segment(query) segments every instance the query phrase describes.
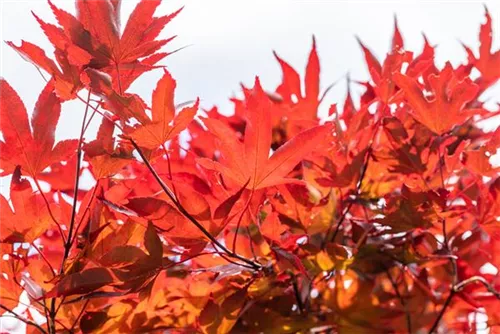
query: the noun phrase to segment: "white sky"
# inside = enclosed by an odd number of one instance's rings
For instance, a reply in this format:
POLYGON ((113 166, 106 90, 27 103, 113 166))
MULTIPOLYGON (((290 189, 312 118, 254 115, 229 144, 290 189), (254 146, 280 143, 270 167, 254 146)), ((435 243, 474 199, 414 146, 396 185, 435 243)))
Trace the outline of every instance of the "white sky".
MULTIPOLYGON (((312 33, 316 35, 322 70, 321 76, 323 89, 349 72, 353 79, 367 79, 368 75, 361 51, 354 37, 358 35, 380 59, 388 50, 393 29, 393 14, 397 15, 407 48, 419 53, 422 45, 422 32, 426 33, 431 43, 437 45, 437 57, 439 65, 449 58, 455 66, 466 60, 460 41, 477 49, 479 26, 484 16, 483 3, 487 5, 493 17, 496 48, 500 43, 500 1, 271 1, 191 1, 169 0, 162 3, 157 12, 163 15, 185 5, 184 11, 163 30, 162 37, 179 36, 165 48, 170 51, 183 46, 189 47, 163 60, 178 82, 176 99, 178 103, 201 97, 203 107, 219 106, 223 112, 230 112, 232 107, 228 98, 238 92, 240 82, 250 85, 258 74, 265 88, 272 91, 281 79, 280 69, 272 54, 273 49, 300 72, 304 70, 311 44, 312 33)), ((56 22, 45 0, 19 1, 1 0, 1 39, 19 43, 21 39, 33 42, 52 52, 51 46, 31 14, 32 10, 45 21, 56 22)), ((18 92, 30 112, 45 82, 33 66, 25 62, 13 49, 2 43, 0 53, 1 74, 18 92)), ((58 139, 74 138, 84 108, 81 102, 65 104, 57 134, 58 139)), ((140 93, 148 102, 156 81, 161 75, 161 69, 145 75, 132 86, 132 91, 140 93)), ((340 102, 345 94, 346 83, 342 82, 332 90, 323 106, 326 110, 332 102, 340 102)), ((124 0, 122 7, 122 26, 136 4, 136 0, 124 0)), ((74 12, 73 0, 53 0, 58 7, 74 12)), ((94 124, 94 130, 99 124, 98 119, 94 124)))

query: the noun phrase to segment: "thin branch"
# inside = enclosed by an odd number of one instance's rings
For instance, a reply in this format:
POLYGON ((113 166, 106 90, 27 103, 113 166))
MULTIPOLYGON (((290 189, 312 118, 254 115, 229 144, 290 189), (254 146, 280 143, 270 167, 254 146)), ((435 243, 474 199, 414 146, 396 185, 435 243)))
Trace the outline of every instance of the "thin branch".
POLYGON ((244 208, 243 209, 241 214, 237 222, 236 228, 232 244, 232 251, 235 252, 236 252, 236 248, 237 238, 239 231, 239 230, 243 217, 249 206, 253 196, 254 190, 252 189, 251 193, 247 202, 244 208))
MULTIPOLYGON (((363 167, 361 174, 356 187, 356 196, 360 196, 361 188, 367 170, 370 158, 372 154, 372 147, 375 139, 380 128, 379 126, 380 120, 374 125, 376 126, 376 130, 375 130, 367 150, 363 167)), ((338 222, 334 233, 331 239, 329 235, 333 226, 331 223, 328 230, 322 243, 322 250, 326 245, 329 240, 334 241, 339 231, 342 224, 354 203, 355 202, 351 201, 346 208, 338 222)))
MULTIPOLYGON (((400 302, 404 309, 405 313, 406 322, 408 333, 411 334, 412 332, 412 326, 410 313, 409 313, 407 304, 406 302, 400 293, 397 285, 390 273, 388 269, 386 269, 386 274, 400 302)), ((404 282, 404 278, 403 276, 403 280, 404 282)))
POLYGON ((119 130, 123 131, 123 127, 119 124, 114 121, 109 114, 107 114, 101 111, 96 107, 87 104, 86 100, 81 97, 78 95, 75 97, 82 102, 87 105, 89 105, 90 110, 91 109, 98 114, 114 123, 114 124, 119 130))
POLYGON ((192 223, 213 243, 223 251, 229 256, 233 258, 237 259, 249 265, 253 268, 259 270, 262 266, 256 262, 250 260, 231 251, 223 245, 207 231, 205 227, 200 223, 176 200, 175 196, 172 192, 159 176, 149 161, 144 155, 142 151, 135 141, 131 138, 127 138, 131 143, 136 150, 147 167, 152 174, 155 179, 165 193, 170 199, 181 213, 192 223))
POLYGON ((48 266, 49 267, 52 274, 52 277, 55 277, 56 275, 56 271, 55 270, 39 248, 33 241, 31 244, 31 246, 35 248, 35 249, 42 258, 44 261, 48 266))
POLYGON ((63 272, 64 264, 69 255, 71 249, 72 243, 72 237, 76 216, 76 209, 78 198, 78 191, 80 179, 80 170, 81 166, 82 150, 83 138, 85 131, 85 126, 90 104, 91 91, 89 88, 87 99, 86 106, 82 122, 81 130, 78 144, 77 155, 76 173, 75 178, 73 203, 70 222, 67 241, 61 265, 60 272, 61 273, 63 272))
POLYGON ((60 224, 55 217, 50 207, 50 204, 47 199, 41 188, 40 184, 36 178, 33 178, 33 180, 46 205, 49 215, 58 228, 60 234, 64 244, 66 243, 66 239, 61 226, 60 224))
MULTIPOLYGON (((91 90, 89 90, 83 119, 82 124, 80 136, 78 144, 77 155, 77 160, 75 180, 74 189, 74 194, 71 218, 69 227, 68 236, 65 243, 63 257, 59 272, 61 275, 64 271, 64 266, 65 262, 69 255, 71 248, 73 239, 72 236, 73 231, 75 222, 76 214, 77 197, 79 185, 79 180, 81 164, 82 147, 83 137, 85 130, 86 119, 88 114, 90 103, 91 90)), ((56 329, 55 325, 56 317, 58 309, 56 311, 56 298, 52 298, 51 302, 49 315, 51 316, 47 320, 49 323, 51 330, 48 332, 55 333, 56 329)))
POLYGON ((223 253, 219 251, 217 251, 214 253, 218 255, 222 258, 228 262, 232 264, 238 265, 247 268, 252 269, 254 268, 245 264, 239 263, 232 260, 226 255, 223 253))
POLYGON ((92 121, 94 116, 95 116, 97 112, 96 113, 97 108, 99 108, 101 103, 103 102, 99 101, 95 108, 96 109, 92 111, 92 113, 89 118, 84 128, 84 132, 86 132, 92 121))
MULTIPOLYGON (((339 231, 341 226, 350 210, 354 203, 354 201, 350 201, 343 213, 337 224, 334 232, 331 238, 328 237, 332 227, 331 224, 326 236, 325 240, 334 241, 339 231)), ((362 184, 364 180, 369 163, 372 152, 371 151, 371 144, 367 150, 363 167, 356 188, 356 196, 359 196, 361 189, 362 184)))
MULTIPOLYGON (((88 212, 90 211, 90 207, 95 197, 95 195, 99 185, 99 180, 97 180, 91 195, 91 197, 87 206, 83 212, 79 222, 75 230, 75 231, 79 231, 82 223, 85 221, 85 217, 88 212)), ((73 237, 72 243, 74 243, 76 238, 78 237, 78 234, 75 233, 75 234, 73 237)))
POLYGON ((467 285, 475 283, 480 283, 491 293, 498 299, 500 300, 500 292, 495 290, 491 284, 487 280, 480 276, 473 276, 453 285, 452 289, 442 308, 429 333, 431 334, 436 330, 438 326, 440 321, 444 315, 446 310, 451 302, 454 295, 464 289, 467 285))
POLYGON ((66 298, 66 296, 63 296, 60 303, 55 310, 54 314, 54 318, 57 315, 60 309, 64 303, 64 302, 66 298))
POLYGON ((47 321, 49 329, 49 333, 55 333, 56 331, 55 323, 56 311, 56 299, 54 298, 52 298, 50 302, 50 309, 48 313, 49 317, 48 316, 47 321))
MULTIPOLYGON (((444 160, 441 149, 441 145, 438 146, 439 164, 439 169, 441 181, 442 189, 446 189, 444 176, 443 172, 443 168, 444 160)), ((447 230, 446 223, 446 219, 442 218, 441 220, 442 224, 442 230, 444 241, 443 240, 444 244, 446 250, 449 250, 448 241, 447 230)), ((441 139, 441 138, 442 137, 438 138, 441 139)))
POLYGON ((177 200, 178 200, 178 196, 174 181, 173 180, 172 170, 171 163, 168 151, 164 143, 162 146, 165 152, 166 157, 167 159, 168 175, 170 182, 171 180, 172 190, 174 195, 177 200))
MULTIPOLYGON (((48 319, 49 319, 49 310, 46 304, 46 302, 47 301, 43 300, 44 312, 45 318, 48 319)), ((50 326, 49 321, 46 321, 47 330, 50 332, 50 326)))
POLYGON ((70 333, 72 333, 75 327, 78 322, 78 321, 83 314, 87 306, 90 301, 90 299, 87 299, 80 312, 73 323, 70 329, 70 333))
POLYGON ((444 315, 446 310, 450 303, 452 299, 455 294, 455 291, 453 290, 452 289, 446 300, 437 318, 433 324, 429 332, 429 334, 430 334, 434 333, 437 329, 440 321, 444 315))
MULTIPOLYGON (((326 236, 328 237, 324 239, 326 240, 330 239, 330 241, 334 241, 337 235, 340 230, 341 225, 342 225, 354 202, 352 201, 351 201, 343 212, 341 217, 337 223, 335 230, 331 238, 328 238, 329 233, 330 235, 331 228, 329 230, 326 236)), ((332 227, 333 225, 330 226, 332 227)))
POLYGON ((255 262, 257 258, 254 248, 253 241, 253 240, 249 226, 247 226, 246 229, 249 240, 250 248, 252 254, 254 259, 255 262))
POLYGON ((491 284, 484 278, 480 276, 473 276, 455 285, 454 290, 457 292, 459 292, 467 285, 475 283, 480 283, 491 293, 498 299, 500 299, 500 292, 495 290, 491 284))
MULTIPOLYGON (((47 332, 44 328, 37 324, 23 317, 14 311, 1 304, 0 303, 0 308, 10 313, 17 319, 23 322, 27 325, 33 326, 34 327, 41 331, 43 333, 47 333, 47 332)), ((3 314, 2 316, 9 316, 4 314, 3 314)))
POLYGON ((298 286, 298 283, 295 275, 291 274, 290 275, 294 292, 295 298, 296 299, 299 312, 299 314, 303 314, 304 312, 304 307, 298 286))

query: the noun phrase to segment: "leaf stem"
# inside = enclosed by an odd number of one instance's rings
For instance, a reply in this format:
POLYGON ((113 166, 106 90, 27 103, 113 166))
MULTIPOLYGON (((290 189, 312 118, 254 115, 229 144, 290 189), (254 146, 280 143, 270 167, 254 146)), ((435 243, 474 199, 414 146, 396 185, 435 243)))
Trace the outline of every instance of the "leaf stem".
POLYGON ((73 203, 70 222, 67 241, 65 247, 62 263, 61 264, 60 273, 62 273, 64 268, 64 264, 69 255, 73 240, 72 241, 73 232, 76 216, 76 209, 78 198, 78 191, 80 179, 80 170, 81 166, 82 150, 83 138, 85 131, 85 126, 90 104, 91 89, 89 89, 84 113, 78 145, 77 152, 77 159, 75 181, 74 186, 74 190, 73 203))

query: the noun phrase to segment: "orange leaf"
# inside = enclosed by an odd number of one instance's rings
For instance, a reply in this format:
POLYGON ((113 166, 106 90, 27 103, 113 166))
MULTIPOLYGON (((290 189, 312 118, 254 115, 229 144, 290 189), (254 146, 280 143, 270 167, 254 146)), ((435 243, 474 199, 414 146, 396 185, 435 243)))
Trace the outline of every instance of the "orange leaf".
POLYGON ((31 121, 33 133, 31 133, 27 120, 26 110, 18 95, 3 78, 0 82, 0 94, 2 98, 0 104, 0 129, 4 135, 4 142, 0 141, 2 152, 0 159, 3 175, 11 174, 16 165, 20 165, 30 176, 34 177, 54 162, 67 159, 76 151, 77 140, 68 140, 59 142, 54 147, 55 139, 55 132, 61 109, 60 102, 55 94, 52 80, 47 84, 38 99, 31 121))
POLYGON ((463 123, 470 115, 463 109, 467 102, 471 101, 476 95, 479 87, 468 78, 459 80, 450 63, 446 63, 444 69, 437 75, 430 75, 429 80, 432 89, 433 96, 429 98, 425 96, 423 90, 415 79, 399 73, 394 73, 394 79, 396 83, 404 92, 407 100, 412 109, 412 114, 416 120, 427 127, 436 134, 441 135, 451 130, 455 126, 463 123))
POLYGON ((495 83, 500 77, 500 50, 492 52, 492 42, 493 38, 492 23, 492 18, 487 8, 485 6, 485 16, 486 22, 481 25, 479 36, 480 44, 478 57, 476 57, 471 49, 464 45, 464 46, 469 58, 469 62, 477 68, 481 74, 481 76, 477 83, 481 84, 485 88, 495 83))
POLYGON ((288 229, 286 225, 281 224, 277 212, 273 212, 267 216, 261 226, 260 230, 263 235, 273 241, 281 244, 281 235, 288 229))
POLYGON ((14 210, 12 210, 8 202, 3 195, 0 195, 0 222, 0 241, 7 243, 32 242, 45 232, 50 225, 52 221, 48 215, 47 208, 41 197, 34 192, 28 180, 21 178, 21 173, 18 166, 13 173, 10 189, 10 194, 12 205, 14 210))
POLYGON ((131 137, 136 141, 139 146, 149 149, 154 149, 177 136, 180 132, 186 128, 193 119, 196 114, 199 104, 199 100, 191 107, 185 107, 175 118, 174 93, 176 82, 166 70, 163 77, 159 81, 153 93, 152 118, 151 123, 144 124, 131 133, 131 137))
POLYGON ((257 77, 252 93, 248 96, 246 109, 247 113, 247 125, 245 131, 244 143, 242 144, 236 139, 234 131, 220 121, 213 119, 204 120, 207 127, 220 141, 220 150, 224 158, 224 162, 217 162, 205 158, 197 160, 204 168, 215 170, 230 178, 241 187, 250 180, 246 188, 254 190, 285 183, 296 182, 298 181, 286 178, 287 174, 306 156, 316 148, 321 141, 328 137, 331 132, 331 125, 316 126, 300 133, 280 147, 269 157, 271 144, 272 126, 268 113, 270 103, 269 99, 262 89, 257 77))
POLYGON ((114 282, 115 280, 113 276, 109 270, 105 268, 90 268, 78 273, 76 273, 65 276, 58 282, 54 288, 45 294, 44 298, 49 298, 74 295, 79 294, 85 294, 91 292, 114 282))

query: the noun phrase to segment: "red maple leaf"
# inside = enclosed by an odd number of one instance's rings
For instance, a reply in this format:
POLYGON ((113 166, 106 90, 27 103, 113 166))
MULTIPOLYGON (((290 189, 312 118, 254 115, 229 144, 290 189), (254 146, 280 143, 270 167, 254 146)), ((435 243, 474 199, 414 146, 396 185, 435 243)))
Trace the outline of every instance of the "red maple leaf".
POLYGON ((131 133, 131 137, 136 141, 138 145, 148 149, 153 149, 161 146, 184 130, 193 119, 196 114, 198 108, 199 100, 191 107, 187 107, 180 111, 179 115, 175 115, 174 93, 176 85, 175 81, 170 74, 165 70, 163 77, 159 81, 152 95, 152 107, 151 112, 152 116, 151 120, 148 120, 131 133))
POLYGON ((1 175, 8 175, 19 165, 29 175, 34 178, 52 163, 68 159, 75 151, 78 140, 68 140, 60 141, 55 146, 55 131, 61 111, 60 101, 54 91, 53 80, 48 83, 38 98, 31 120, 32 131, 28 121, 28 116, 24 105, 15 91, 3 78, 0 82, 0 94, 2 98, 0 104, 0 129, 5 140, 0 142, 0 149, 2 153, 0 159, 1 175))
POLYGON ((13 211, 4 195, 0 195, 0 219, 2 223, 0 225, 0 242, 5 243, 19 243, 26 242, 31 243, 43 233, 52 222, 44 202, 42 200, 41 196, 34 193, 29 181, 25 179, 21 178, 20 168, 16 168, 12 177, 10 188, 10 198, 13 207, 13 211))
POLYGON ((475 81, 482 87, 481 91, 494 84, 500 77, 500 50, 492 51, 493 32, 492 31, 492 18, 487 8, 485 6, 485 14, 486 22, 481 25, 479 36, 480 44, 479 51, 479 55, 477 58, 472 49, 464 45, 464 47, 468 55, 469 63, 473 65, 481 73, 481 77, 475 81))
POLYGON ((246 184, 248 189, 259 189, 279 184, 298 181, 285 178, 289 172, 308 154, 318 147, 331 132, 331 125, 316 126, 300 133, 284 144, 270 156, 270 149, 272 137, 272 126, 269 112, 271 102, 262 89, 257 77, 253 90, 247 97, 247 122, 243 144, 236 138, 234 131, 225 124, 215 119, 204 119, 204 123, 208 128, 220 141, 220 150, 224 158, 223 162, 214 161, 204 158, 197 160, 201 165, 208 169, 216 170, 232 180, 240 187, 246 184))
POLYGON ((449 131, 455 126, 460 124, 470 117, 470 113, 463 110, 465 105, 475 97, 479 88, 468 77, 462 79, 458 77, 450 63, 446 63, 444 69, 437 75, 431 74, 428 79, 432 90, 432 96, 428 97, 424 94, 423 88, 416 80, 400 73, 395 73, 393 77, 396 83, 404 92, 407 101, 412 108, 412 114, 416 120, 424 125, 437 134, 441 135, 449 131))
POLYGON ((129 19, 121 36, 120 33, 120 0, 104 0, 100 1, 76 0, 77 12, 76 17, 56 7, 49 1, 52 10, 60 26, 56 26, 45 22, 35 15, 38 22, 55 49, 55 54, 59 67, 45 53, 42 49, 31 43, 23 41, 19 47, 10 42, 8 44, 33 63, 47 72, 55 79, 55 86, 58 96, 64 100, 73 99, 83 86, 80 76, 83 70, 89 68, 102 71, 111 76, 113 88, 122 94, 139 75, 154 68, 156 63, 168 54, 156 52, 173 38, 162 40, 156 39, 166 24, 178 14, 180 10, 168 15, 157 17, 152 17, 161 0, 143 0, 136 6, 129 19))
POLYGON ((308 120, 317 120, 317 109, 321 100, 320 95, 320 67, 319 60, 316 48, 316 42, 313 37, 313 42, 305 72, 304 83, 304 91, 301 87, 301 78, 295 69, 284 60, 278 56, 276 52, 273 52, 281 67, 283 75, 281 84, 276 88, 276 92, 281 98, 283 102, 291 108, 290 112, 287 116, 295 119, 308 120))

